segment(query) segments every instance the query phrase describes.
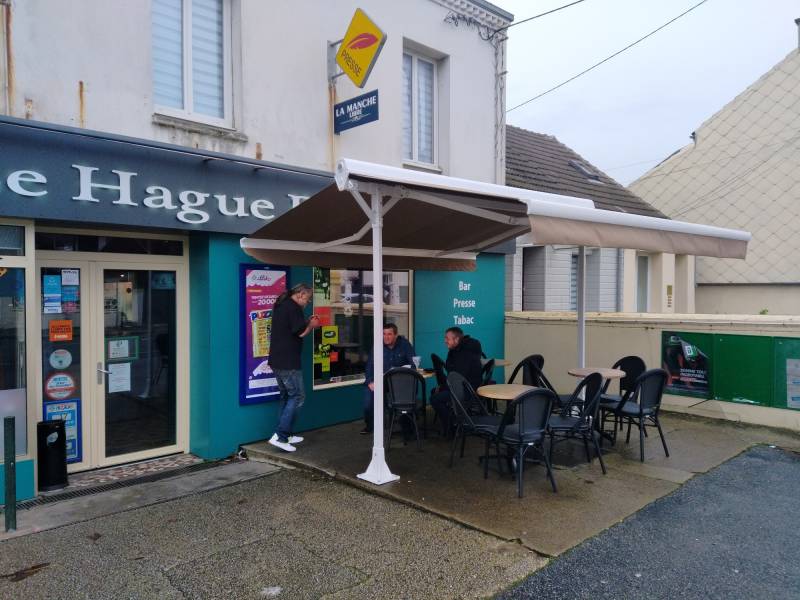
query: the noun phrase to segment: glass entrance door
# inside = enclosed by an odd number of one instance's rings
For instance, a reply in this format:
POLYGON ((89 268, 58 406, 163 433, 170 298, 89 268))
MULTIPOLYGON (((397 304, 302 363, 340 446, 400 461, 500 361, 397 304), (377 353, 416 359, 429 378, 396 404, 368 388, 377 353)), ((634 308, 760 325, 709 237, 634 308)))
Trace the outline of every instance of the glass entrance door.
POLYGON ((60 419, 65 421, 67 460, 71 470, 91 465, 89 439, 88 413, 92 390, 91 383, 85 385, 86 366, 84 361, 91 338, 89 312, 86 304, 88 263, 76 261, 66 262, 42 261, 39 265, 39 274, 41 338, 41 378, 42 418, 46 420, 60 419))
POLYGON ((178 306, 187 304, 184 265, 169 263, 104 262, 43 259, 38 262, 41 327, 41 414, 43 419, 62 419, 66 421, 68 463, 71 471, 143 459, 185 450, 188 409, 186 399, 186 365, 177 363, 176 348, 188 346, 178 340, 186 339, 187 316, 178 314, 178 306))
POLYGON ((103 412, 102 426, 105 458, 144 453, 177 445, 176 344, 176 271, 117 268, 102 268, 102 332, 103 358, 98 364, 98 383, 102 380, 103 412))

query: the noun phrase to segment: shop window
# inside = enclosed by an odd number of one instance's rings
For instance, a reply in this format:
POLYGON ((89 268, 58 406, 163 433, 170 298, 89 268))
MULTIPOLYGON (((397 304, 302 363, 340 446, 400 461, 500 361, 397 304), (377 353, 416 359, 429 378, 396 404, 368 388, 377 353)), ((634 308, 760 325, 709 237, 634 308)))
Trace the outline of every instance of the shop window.
MULTIPOLYGON (((16 453, 22 455, 27 453, 27 422, 25 304, 26 295, 25 284, 25 270, 21 268, 0 268, 0 419, 9 416, 16 417, 15 425, 16 453)), ((0 426, 0 448, 3 443, 3 428, 0 426)))
POLYGON ((432 60, 410 53, 403 53, 402 106, 402 124, 403 158, 407 161, 429 164, 436 164, 436 120, 437 98, 436 90, 437 82, 436 63, 432 60))
POLYGON ((0 225, 0 255, 5 256, 24 256, 25 252, 25 228, 22 226, 0 225))
POLYGON ((36 249, 56 251, 114 253, 182 256, 184 251, 183 242, 179 240, 172 240, 107 236, 82 235, 59 233, 37 232, 35 236, 36 249))
MULTIPOLYGON (((372 271, 352 270, 337 270, 314 268, 314 293, 313 312, 321 317, 322 326, 314 332, 314 385, 343 381, 359 380, 364 377, 367 362, 373 343, 373 301, 375 289, 372 271)), ((384 321, 397 324, 399 335, 409 337, 409 271, 393 271, 383 273, 384 321)))
POLYGON ((230 0, 152 0, 152 69, 154 102, 158 112, 229 127, 231 120, 230 0))

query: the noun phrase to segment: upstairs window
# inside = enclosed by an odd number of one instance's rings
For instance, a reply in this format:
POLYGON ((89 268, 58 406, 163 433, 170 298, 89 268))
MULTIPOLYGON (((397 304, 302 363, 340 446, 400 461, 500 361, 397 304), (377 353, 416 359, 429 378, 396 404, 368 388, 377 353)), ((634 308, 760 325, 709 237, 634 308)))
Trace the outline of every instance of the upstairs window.
POLYGON ((228 0, 152 0, 152 68, 154 104, 157 112, 169 115, 226 127, 231 127, 230 5, 228 0))
POLYGON ((407 161, 435 165, 437 148, 436 130, 437 96, 436 65, 435 61, 410 53, 403 53, 402 111, 403 160, 407 161))

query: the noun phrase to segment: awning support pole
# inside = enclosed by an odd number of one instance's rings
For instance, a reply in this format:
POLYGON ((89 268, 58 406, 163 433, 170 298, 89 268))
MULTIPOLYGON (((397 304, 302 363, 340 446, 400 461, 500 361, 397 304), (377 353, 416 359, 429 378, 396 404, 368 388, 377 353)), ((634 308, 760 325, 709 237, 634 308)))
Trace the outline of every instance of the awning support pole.
POLYGON ((584 246, 580 246, 578 250, 577 279, 577 352, 578 367, 585 368, 585 290, 586 268, 586 255, 584 246))
POLYGON ((382 233, 383 217, 382 195, 376 185, 371 190, 371 205, 370 218, 372 225, 373 259, 373 336, 374 395, 373 446, 371 461, 366 471, 357 476, 361 479, 379 485, 399 480, 399 476, 392 474, 386 462, 383 437, 384 433, 383 342, 383 280, 382 257, 382 233))

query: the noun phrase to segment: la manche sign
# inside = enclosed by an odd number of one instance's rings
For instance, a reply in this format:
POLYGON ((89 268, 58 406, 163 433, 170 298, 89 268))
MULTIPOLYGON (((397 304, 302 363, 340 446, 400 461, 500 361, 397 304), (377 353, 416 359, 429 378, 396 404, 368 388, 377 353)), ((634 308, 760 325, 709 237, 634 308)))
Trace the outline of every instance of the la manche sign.
MULTIPOLYGON (((108 190, 117 193, 117 198, 111 201, 111 205, 136 207, 141 205, 148 208, 169 211, 176 211, 175 216, 178 221, 191 225, 198 225, 208 222, 210 218, 210 211, 215 209, 221 216, 244 218, 253 217, 265 221, 275 218, 276 207, 272 201, 265 199, 255 199, 248 202, 244 196, 235 196, 230 198, 225 194, 215 194, 194 190, 183 190, 175 192, 166 187, 158 185, 150 185, 145 188, 146 197, 135 199, 132 195, 132 181, 139 173, 113 169, 109 170, 117 177, 116 183, 99 183, 95 174, 100 168, 86 165, 72 164, 79 182, 79 193, 70 199, 86 204, 97 204, 101 202, 94 194, 96 190, 108 190)), ((44 173, 31 170, 15 170, 7 176, 5 182, 8 189, 22 198, 41 198, 48 194, 48 180, 44 173)), ((287 193, 293 209, 309 196, 287 193)))

